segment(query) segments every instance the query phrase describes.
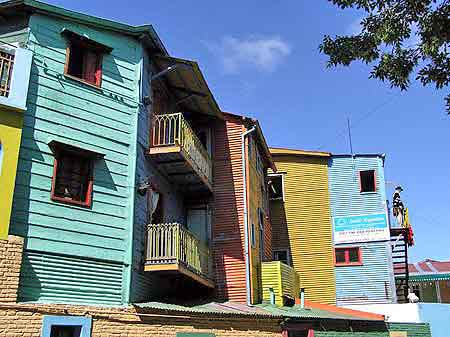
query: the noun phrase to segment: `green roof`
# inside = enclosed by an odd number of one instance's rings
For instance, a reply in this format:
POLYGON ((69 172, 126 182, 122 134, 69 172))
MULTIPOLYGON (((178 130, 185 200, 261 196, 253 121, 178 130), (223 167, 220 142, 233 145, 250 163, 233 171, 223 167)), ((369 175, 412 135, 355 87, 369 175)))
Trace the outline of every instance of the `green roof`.
POLYGON ((168 54, 152 25, 144 25, 134 26, 114 21, 93 16, 69 10, 42 2, 34 0, 11 0, 0 3, 0 12, 22 10, 56 16, 58 17, 107 30, 113 31, 138 38, 147 39, 152 48, 157 50, 164 54, 168 54))
POLYGON ((375 321, 375 319, 364 318, 356 316, 331 312, 332 311, 310 308, 301 308, 297 305, 290 307, 279 307, 267 303, 250 306, 233 302, 223 302, 225 303, 212 302, 200 305, 186 306, 156 302, 150 302, 146 303, 135 303, 134 306, 147 311, 160 311, 183 314, 203 314, 215 316, 217 315, 224 316, 246 316, 285 319, 283 318, 300 319, 323 319, 344 320, 375 321))
POLYGON ((430 281, 449 280, 450 280, 450 273, 432 273, 430 274, 423 274, 411 275, 410 273, 409 280, 409 281, 413 282, 430 281))

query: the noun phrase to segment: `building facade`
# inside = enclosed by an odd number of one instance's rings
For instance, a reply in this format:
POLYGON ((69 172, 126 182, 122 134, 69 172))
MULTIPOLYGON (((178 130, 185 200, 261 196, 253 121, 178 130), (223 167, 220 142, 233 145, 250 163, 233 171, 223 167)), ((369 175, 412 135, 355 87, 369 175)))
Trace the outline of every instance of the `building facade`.
POLYGON ((0 207, 0 239, 4 240, 8 238, 17 168, 24 116, 24 112, 27 108, 27 98, 31 66, 32 58, 32 52, 24 48, 26 37, 26 31, 22 30, 17 31, 12 24, 2 26, 0 32, 0 78, 1 78, 0 89, 0 200, 2 200, 0 207))
POLYGON ((410 286, 414 292, 418 297, 420 302, 429 303, 450 303, 450 261, 440 261, 429 259, 408 265, 410 286))
POLYGON ((273 235, 273 250, 274 258, 292 266, 299 275, 301 287, 305 290, 305 295, 308 300, 329 304, 336 304, 336 293, 332 231, 328 177, 328 161, 330 157, 330 153, 285 149, 271 148, 271 152, 278 170, 270 175, 270 183, 269 188, 271 192, 270 211, 273 235))
POLYGON ((332 155, 329 161, 329 182, 335 255, 336 299, 338 305, 381 303, 396 303, 396 295, 390 238, 390 230, 388 221, 384 172, 384 155, 332 155))

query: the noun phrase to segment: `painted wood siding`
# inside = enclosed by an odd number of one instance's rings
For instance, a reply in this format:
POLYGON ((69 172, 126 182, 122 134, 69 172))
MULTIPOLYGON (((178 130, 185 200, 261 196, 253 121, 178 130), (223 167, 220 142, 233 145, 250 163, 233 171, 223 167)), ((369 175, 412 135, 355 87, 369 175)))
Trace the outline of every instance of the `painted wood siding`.
MULTIPOLYGON (((383 159, 379 156, 335 156, 330 159, 329 165, 330 183, 330 195, 332 216, 345 216, 384 213, 386 196, 383 159), (376 170, 377 191, 372 193, 360 193, 359 172, 364 170, 376 170)), ((392 266, 391 250, 387 241, 383 242, 375 242, 334 245, 338 247, 353 246, 362 248, 362 254, 363 266, 336 267, 336 277, 337 305, 364 303, 389 303, 394 301, 393 289, 394 285, 392 266)))
POLYGON ((335 283, 331 220, 328 187, 328 173, 327 158, 293 155, 275 155, 274 160, 279 172, 284 172, 285 201, 270 201, 270 213, 273 235, 273 250, 290 249, 292 264, 299 275, 302 288, 305 288, 306 299, 322 303, 335 304, 335 283))
MULTIPOLYGON (((263 293, 262 284, 262 275, 260 250, 261 245, 264 250, 263 258, 266 262, 271 260, 271 225, 268 216, 268 210, 264 210, 264 200, 267 196, 263 186, 266 184, 266 176, 267 168, 257 169, 257 153, 262 153, 257 144, 255 133, 251 133, 247 139, 251 144, 251 150, 247 153, 248 157, 248 175, 249 179, 248 190, 248 203, 249 223, 250 233, 253 223, 255 230, 255 245, 251 247, 251 252, 250 256, 251 264, 251 277, 252 295, 253 303, 261 303, 263 293), (264 232, 263 243, 260 239, 259 222, 259 210, 263 215, 263 226, 264 232)), ((248 142, 246 148, 249 149, 248 142)))
POLYGON ((120 304, 128 301, 128 278, 131 263, 130 240, 133 217, 134 176, 138 93, 139 63, 141 56, 140 46, 136 41, 117 34, 99 31, 92 28, 36 14, 30 17, 29 47, 34 53, 28 100, 28 109, 25 113, 22 142, 20 151, 12 220, 12 233, 25 237, 25 255, 52 256, 52 265, 39 264, 40 259, 31 259, 22 267, 20 301, 55 301, 74 302, 76 298, 85 298, 92 288, 89 277, 80 278, 74 283, 58 282, 63 278, 76 278, 78 271, 86 265, 90 265, 93 273, 107 275, 112 283, 121 285, 109 290, 91 301, 97 303, 120 304), (54 156, 47 145, 52 139, 105 154, 104 158, 95 162, 94 177, 93 203, 91 208, 83 208, 50 201, 50 193, 54 156), (65 28, 83 34, 113 48, 112 52, 103 57, 102 88, 97 89, 67 78, 63 75, 66 56, 66 41, 60 33, 65 28), (117 296, 117 287, 121 288, 121 295, 117 296), (67 257, 73 258, 73 263, 68 263, 67 257))
POLYGON ((227 116, 225 122, 217 121, 215 129, 214 158, 214 199, 213 226, 212 230, 213 240, 212 247, 216 277, 217 294, 220 299, 246 303, 246 283, 245 278, 246 272, 244 254, 244 240, 243 187, 241 141, 241 137, 244 127, 239 119, 227 116))

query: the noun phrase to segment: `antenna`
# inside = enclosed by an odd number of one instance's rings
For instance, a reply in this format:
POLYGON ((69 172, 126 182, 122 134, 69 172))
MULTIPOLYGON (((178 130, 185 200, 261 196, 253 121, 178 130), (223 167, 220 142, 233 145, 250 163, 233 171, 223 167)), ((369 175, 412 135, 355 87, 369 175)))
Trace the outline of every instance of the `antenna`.
POLYGON ((347 121, 348 133, 350 149, 351 154, 353 157, 353 149, 351 133, 350 120, 349 116, 348 118, 347 116, 347 121))

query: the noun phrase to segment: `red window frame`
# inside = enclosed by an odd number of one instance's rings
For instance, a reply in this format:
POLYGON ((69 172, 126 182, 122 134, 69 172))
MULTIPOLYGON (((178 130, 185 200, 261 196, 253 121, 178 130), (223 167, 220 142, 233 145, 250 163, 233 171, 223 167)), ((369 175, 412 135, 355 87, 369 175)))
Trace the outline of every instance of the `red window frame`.
POLYGON ((72 32, 64 30, 63 35, 67 38, 66 57, 64 72, 65 76, 92 86, 99 87, 101 86, 102 78, 102 66, 104 54, 111 53, 112 48, 72 32), (78 47, 88 51, 83 53, 83 62, 84 66, 81 70, 81 76, 74 75, 69 73, 70 70, 71 50, 78 47))
POLYGON ((94 158, 90 155, 82 151, 75 151, 71 149, 63 147, 59 147, 55 150, 55 154, 53 172, 51 190, 51 200, 58 202, 80 206, 85 207, 91 207, 92 203, 93 182, 94 180, 93 174, 94 168, 94 158), (85 201, 74 200, 69 198, 62 197, 55 194, 56 188, 56 183, 59 165, 61 153, 71 154, 72 156, 82 157, 89 160, 89 170, 87 179, 88 183, 88 186, 86 190, 85 201))
POLYGON ((373 193, 377 191, 377 174, 376 170, 372 169, 368 170, 363 170, 359 171, 359 185, 360 193, 373 193), (362 188, 362 183, 361 174, 364 172, 373 172, 374 188, 374 190, 372 191, 363 191, 362 188))
POLYGON ((338 266, 354 266, 361 265, 363 264, 362 257, 362 251, 360 247, 357 247, 354 246, 350 247, 343 247, 335 248, 335 265, 338 266), (350 262, 350 255, 349 251, 355 249, 356 249, 358 253, 358 261, 354 262, 350 262), (345 261, 346 262, 337 262, 336 260, 336 256, 338 251, 344 251, 345 261))

